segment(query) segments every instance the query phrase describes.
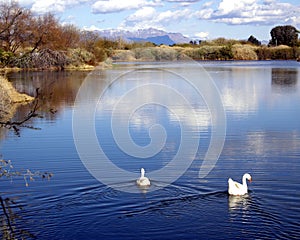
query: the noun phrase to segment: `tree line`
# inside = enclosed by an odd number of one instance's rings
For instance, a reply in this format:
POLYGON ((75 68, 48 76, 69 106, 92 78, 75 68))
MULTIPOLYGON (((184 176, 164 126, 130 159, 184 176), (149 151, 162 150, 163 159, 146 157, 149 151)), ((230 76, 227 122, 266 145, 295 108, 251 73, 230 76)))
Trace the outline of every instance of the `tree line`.
POLYGON ((61 24, 58 19, 51 13, 47 13, 43 15, 36 16, 30 10, 23 8, 15 1, 1 1, 0 6, 0 67, 42 68, 47 68, 51 66, 62 68, 68 64, 79 65, 84 63, 94 65, 104 60, 112 54, 113 49, 119 49, 126 48, 126 43, 121 40, 117 41, 113 41, 106 39, 100 38, 99 34, 93 32, 81 30, 73 24, 61 24))

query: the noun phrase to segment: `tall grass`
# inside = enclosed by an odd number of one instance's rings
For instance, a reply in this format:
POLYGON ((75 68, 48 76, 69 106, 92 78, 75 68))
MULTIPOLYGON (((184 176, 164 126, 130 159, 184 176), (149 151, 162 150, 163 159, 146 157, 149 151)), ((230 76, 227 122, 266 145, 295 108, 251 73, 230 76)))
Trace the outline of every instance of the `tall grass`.
MULTIPOLYGON (((293 48, 286 46, 271 47, 263 46, 256 46, 249 44, 243 44, 239 43, 222 45, 213 45, 212 43, 203 45, 191 46, 174 46, 172 47, 168 46, 144 47, 139 47, 128 50, 115 50, 111 58, 116 61, 170 61, 191 59, 198 60, 284 60, 297 59, 300 54, 300 48, 293 48)), ((219 39, 220 42, 223 39, 219 39)))
POLYGON ((258 57, 255 51, 257 47, 255 47, 251 45, 246 45, 236 44, 232 46, 233 58, 235 60, 258 60, 258 57))
POLYGON ((281 46, 273 47, 266 47, 266 46, 259 48, 256 49, 256 53, 258 57, 259 60, 293 60, 298 58, 300 54, 300 49, 296 47, 293 48, 288 46, 282 45, 281 46))

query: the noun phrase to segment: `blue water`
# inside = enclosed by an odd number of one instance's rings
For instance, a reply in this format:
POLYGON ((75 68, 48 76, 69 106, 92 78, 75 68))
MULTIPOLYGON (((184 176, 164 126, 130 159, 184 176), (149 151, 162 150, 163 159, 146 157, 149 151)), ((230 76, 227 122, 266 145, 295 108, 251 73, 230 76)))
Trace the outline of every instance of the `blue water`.
MULTIPOLYGON (((40 111, 44 118, 31 120, 28 124, 40 129, 22 128, 19 137, 11 131, 1 129, 1 152, 3 159, 12 160, 15 170, 50 171, 55 175, 50 181, 37 178, 26 187, 23 177, 1 178, 1 196, 14 199, 13 211, 22 218, 16 220, 16 228, 30 231, 39 239, 235 239, 300 239, 300 229, 300 93, 299 66, 298 62, 280 61, 247 62, 200 62, 215 84, 221 97, 226 117, 226 135, 223 149, 211 172, 204 178, 199 178, 199 171, 212 137, 212 118, 205 97, 201 96, 184 80, 173 73, 187 68, 190 75, 202 81, 208 80, 202 75, 203 70, 200 66, 187 63, 152 63, 120 64, 111 69, 97 71, 89 75, 85 72, 35 72, 10 74, 9 78, 20 91, 33 94, 38 86, 45 97, 41 105, 40 111), (87 169, 79 155, 73 137, 73 112, 77 107, 74 103, 80 86, 89 77, 93 79, 90 90, 86 95, 88 108, 93 97, 97 96, 92 128, 100 146, 113 164, 134 176, 126 181, 114 171, 109 171, 98 179, 92 175, 93 169, 87 169), (149 132, 152 126, 158 124, 165 129, 166 137, 164 145, 158 153, 146 158, 137 157, 121 148, 117 141, 126 146, 129 140, 122 131, 117 140, 111 130, 112 119, 116 124, 116 133, 125 128, 138 146, 146 147, 152 144, 149 132), (180 148, 182 142, 180 129, 185 126, 191 139, 201 136, 195 157, 186 152, 174 174, 179 178, 174 182, 164 185, 168 178, 150 178, 156 170, 163 169, 170 163, 180 148), (227 181, 229 177, 240 182, 244 172, 249 172, 253 178, 248 195, 241 197, 227 196, 227 181), (148 190, 138 188, 134 183, 142 166, 153 183, 148 190), (170 95, 162 86, 170 86, 186 98, 193 111, 170 95), (152 83, 162 87, 156 91, 147 87, 125 96, 130 90, 152 83), (143 102, 149 103, 132 112, 132 105, 143 102), (194 157, 186 171, 181 171, 190 157, 194 157), (106 185, 100 180, 107 180, 107 175, 114 184, 106 185), (49 109, 58 110, 54 115, 49 109), (164 102, 164 107, 155 101, 164 102)), ((22 118, 28 111, 28 107, 20 107, 15 118, 22 118)), ((82 124, 89 124, 87 114, 82 111, 82 124)), ((95 162, 95 168, 103 166, 99 156, 99 162, 95 162)), ((90 151, 92 157, 98 158, 97 152, 90 151)), ((84 142, 87 148, 92 145, 88 142, 84 142)))

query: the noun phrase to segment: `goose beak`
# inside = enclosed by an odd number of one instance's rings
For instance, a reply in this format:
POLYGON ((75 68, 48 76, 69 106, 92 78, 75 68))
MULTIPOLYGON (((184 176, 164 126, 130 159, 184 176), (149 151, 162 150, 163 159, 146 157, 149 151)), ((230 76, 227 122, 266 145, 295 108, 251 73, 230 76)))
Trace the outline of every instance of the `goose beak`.
POLYGON ((249 180, 250 184, 252 182, 252 178, 250 178, 249 180))

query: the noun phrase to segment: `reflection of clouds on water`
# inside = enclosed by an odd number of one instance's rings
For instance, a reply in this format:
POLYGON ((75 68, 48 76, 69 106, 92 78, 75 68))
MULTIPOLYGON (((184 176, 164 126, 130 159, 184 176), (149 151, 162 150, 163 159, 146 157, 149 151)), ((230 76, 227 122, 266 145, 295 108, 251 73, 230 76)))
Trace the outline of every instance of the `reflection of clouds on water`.
POLYGON ((262 131, 258 132, 252 132, 247 135, 247 142, 248 150, 253 154, 260 156, 264 156, 268 154, 277 155, 281 154, 285 155, 289 153, 296 152, 300 149, 300 140, 299 142, 300 137, 299 132, 295 131, 290 132, 286 133, 280 132, 265 132, 262 131))
POLYGON ((105 112, 109 113, 113 111, 118 104, 120 106, 117 113, 121 122, 126 122, 130 115, 130 124, 138 128, 144 127, 148 128, 159 121, 158 116, 162 115, 157 112, 166 111, 169 122, 177 124, 180 120, 180 123, 192 128, 197 127, 204 129, 211 125, 210 119, 211 120, 209 111, 201 98, 189 87, 182 85, 182 79, 180 84, 175 80, 175 86, 166 81, 158 81, 154 80, 148 81, 146 80, 132 81, 127 85, 116 83, 107 91, 105 92, 97 106, 97 110, 100 115, 105 112), (182 101, 178 101, 178 99, 173 99, 174 95, 166 94, 166 88, 168 88, 180 95, 184 96, 190 105, 189 107, 182 104, 182 101), (142 106, 134 112, 132 112, 132 106, 137 103, 149 103, 142 106), (158 88, 153 89, 152 84, 157 84, 158 88))
POLYGON ((265 107, 264 112, 271 111, 275 113, 274 108, 278 111, 278 106, 285 104, 289 107, 295 101, 299 101, 299 94, 300 88, 298 78, 299 76, 297 68, 288 68, 284 69, 280 68, 242 68, 234 67, 227 71, 221 71, 216 74, 215 78, 218 82, 223 101, 224 107, 228 111, 238 115, 239 117, 260 111, 265 107))
POLYGON ((209 111, 204 107, 199 106, 194 108, 192 113, 189 109, 186 109, 181 106, 177 106, 171 110, 173 110, 173 112, 169 112, 169 117, 171 121, 177 121, 177 117, 175 116, 185 116, 183 119, 184 123, 188 126, 194 127, 194 123, 197 122, 200 129, 207 129, 207 127, 211 125, 211 119, 209 111))
POLYGON ((224 105, 227 110, 238 113, 247 113, 257 111, 261 95, 258 93, 266 91, 264 81, 266 79, 268 79, 269 75, 267 72, 262 69, 255 69, 233 68, 230 72, 230 74, 224 75, 225 79, 220 83, 222 84, 221 91, 222 96, 224 105), (262 83, 255 81, 256 79, 260 79, 262 83))

